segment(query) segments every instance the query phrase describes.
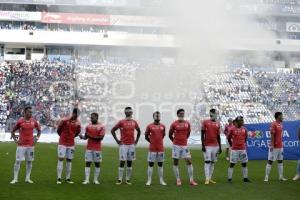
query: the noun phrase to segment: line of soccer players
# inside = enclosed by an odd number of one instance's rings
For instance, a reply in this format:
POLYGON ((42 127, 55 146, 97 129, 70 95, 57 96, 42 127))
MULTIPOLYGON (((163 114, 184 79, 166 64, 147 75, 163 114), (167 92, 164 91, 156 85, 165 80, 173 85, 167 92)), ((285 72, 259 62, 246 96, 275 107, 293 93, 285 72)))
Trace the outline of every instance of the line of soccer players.
MULTIPOLYGON (((66 162, 66 183, 72 184, 74 183, 71 179, 72 161, 75 149, 75 137, 79 136, 82 140, 87 140, 85 155, 85 178, 82 184, 89 184, 91 167, 93 162, 95 166, 93 184, 99 184, 100 166, 102 159, 102 148, 101 142, 105 134, 105 126, 99 122, 97 113, 91 113, 91 122, 85 129, 85 133, 81 135, 81 125, 78 119, 79 113, 78 109, 74 108, 71 116, 61 120, 58 126, 57 131, 59 137, 57 171, 57 184, 62 184, 62 174, 64 166, 64 159, 66 162)), ((14 166, 14 178, 11 182, 11 185, 17 183, 21 162, 26 160, 26 175, 25 182, 29 183, 33 183, 30 177, 34 155, 34 146, 39 139, 41 132, 40 125, 32 116, 32 108, 27 106, 24 110, 24 117, 21 117, 17 122, 11 133, 12 139, 17 143, 16 158, 14 166), (37 135, 32 134, 35 128, 37 131, 37 135), (19 130, 19 137, 14 133, 19 130)), ((132 107, 125 107, 125 119, 120 120, 112 129, 111 133, 116 142, 119 146, 119 162, 118 178, 116 184, 119 185, 123 183, 123 177, 126 163, 126 174, 125 183, 131 185, 132 164, 136 157, 135 148, 141 135, 141 131, 137 122, 132 118, 133 112, 132 107), (120 130, 120 138, 117 137, 117 130, 120 130)), ((173 166, 177 186, 182 185, 179 172, 179 160, 183 159, 186 163, 189 177, 189 184, 193 186, 199 185, 195 181, 193 175, 193 168, 191 154, 188 148, 187 143, 191 130, 191 126, 189 122, 184 119, 185 111, 182 109, 177 109, 177 115, 178 119, 171 124, 169 132, 169 137, 173 144, 172 150, 173 166)), ((205 185, 217 183, 213 180, 214 165, 217 160, 217 155, 221 153, 221 141, 220 137, 221 127, 217 120, 218 116, 216 109, 210 109, 210 118, 202 122, 201 134, 202 148, 204 159, 205 185)), ((146 185, 151 185, 154 163, 157 162, 159 179, 161 185, 166 185, 163 176, 163 165, 165 157, 163 141, 166 134, 166 128, 160 121, 160 114, 157 110, 153 115, 154 122, 148 125, 145 132, 145 138, 149 143, 147 179, 146 185)), ((246 149, 247 133, 242 116, 238 116, 233 122, 230 127, 225 128, 225 132, 229 144, 231 148, 230 155, 230 164, 228 170, 228 183, 232 182, 233 169, 236 163, 241 162, 244 182, 251 182, 248 178, 248 172, 247 165, 248 159, 246 149)), ((265 181, 268 181, 273 161, 278 161, 279 180, 283 181, 287 180, 283 175, 283 157, 282 134, 282 125, 283 117, 282 113, 278 112, 275 115, 275 120, 271 125, 271 142, 266 169, 265 181)), ((299 177, 299 173, 294 179, 297 180, 299 177)))

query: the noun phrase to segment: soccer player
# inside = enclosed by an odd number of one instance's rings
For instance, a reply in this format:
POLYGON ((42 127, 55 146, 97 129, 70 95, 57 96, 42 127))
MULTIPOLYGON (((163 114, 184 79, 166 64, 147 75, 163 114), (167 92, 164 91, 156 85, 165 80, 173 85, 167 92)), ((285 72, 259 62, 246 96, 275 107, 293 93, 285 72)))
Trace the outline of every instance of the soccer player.
POLYGON ((60 136, 59 140, 58 149, 58 153, 57 174, 57 184, 62 184, 62 179, 63 163, 66 158, 66 182, 70 184, 74 183, 71 179, 72 160, 74 156, 75 146, 75 137, 76 137, 80 134, 81 130, 81 125, 78 119, 77 119, 79 115, 79 109, 74 107, 71 117, 65 118, 61 120, 58 126, 57 131, 58 135, 60 136))
POLYGON ((98 121, 98 113, 92 113, 90 119, 91 117, 91 123, 86 127, 86 131, 84 136, 80 134, 80 138, 83 139, 88 140, 87 143, 85 155, 85 160, 86 164, 85 171, 85 179, 82 184, 89 184, 90 170, 90 168, 93 161, 95 165, 94 178, 93 184, 100 184, 98 180, 98 178, 100 174, 100 163, 102 160, 102 153, 101 142, 104 137, 105 133, 105 127, 99 122, 98 121))
POLYGON ((228 120, 228 124, 226 124, 224 130, 224 134, 226 137, 226 160, 229 160, 229 148, 230 146, 228 140, 228 135, 230 131, 230 129, 232 129, 234 127, 232 118, 229 118, 228 120))
POLYGON ((132 184, 130 180, 131 179, 132 169, 132 163, 135 159, 135 146, 137 145, 141 132, 141 131, 138 124, 135 120, 132 119, 133 111, 131 107, 126 107, 124 111, 126 116, 125 119, 121 120, 113 127, 111 131, 112 135, 119 146, 119 157, 120 163, 118 173, 118 179, 116 183, 118 185, 122 184, 123 178, 123 174, 124 170, 125 162, 127 163, 126 172, 126 184, 130 185, 132 184), (116 137, 116 132, 119 128, 121 137, 120 140, 116 137), (137 135, 135 140, 135 130, 137 131, 137 135))
POLYGON ((216 182, 212 180, 212 177, 214 169, 214 164, 217 160, 217 153, 221 154, 222 150, 221 149, 220 128, 220 124, 217 120, 218 115, 216 109, 210 109, 210 119, 206 120, 205 119, 202 123, 201 133, 202 149, 205 161, 204 168, 206 180, 205 181, 205 185, 207 185, 211 183, 215 184, 216 182))
POLYGON ((193 174, 193 168, 190 151, 189 150, 187 146, 187 141, 190 135, 191 127, 189 122, 185 120, 184 119, 185 112, 184 109, 179 109, 178 108, 177 113, 178 120, 174 121, 171 125, 169 131, 169 137, 172 142, 173 142, 172 154, 173 162, 173 169, 176 179, 176 184, 177 186, 181 186, 182 184, 179 173, 179 169, 178 165, 179 163, 179 159, 184 159, 186 162, 190 181, 190 185, 194 186, 199 185, 194 181, 193 174))
POLYGON ((32 184, 33 182, 30 178, 32 167, 32 163, 34 160, 34 146, 35 144, 39 139, 41 133, 41 129, 39 123, 33 118, 32 117, 32 109, 30 106, 26 106, 24 110, 24 117, 21 117, 17 122, 11 133, 11 137, 15 142, 17 145, 16 156, 16 160, 14 166, 14 178, 10 183, 15 185, 18 181, 18 176, 20 168, 21 162, 25 160, 26 162, 26 175, 25 182, 28 183, 32 184), (33 132, 34 131, 35 128, 37 130, 37 134, 35 137, 33 132), (19 130, 19 136, 16 136, 15 131, 19 130))
POLYGON ((160 113, 161 112, 157 111, 153 113, 153 116, 154 122, 148 125, 145 132, 145 138, 150 144, 149 143, 148 162, 148 180, 146 184, 147 186, 151 185, 152 180, 153 168, 155 162, 157 162, 158 167, 158 171, 160 183, 162 185, 166 185, 166 184, 163 178, 163 164, 165 156, 164 149, 163 140, 165 136, 165 127, 164 125, 160 123, 160 113))
POLYGON ((244 125, 244 121, 242 116, 239 116, 235 119, 236 123, 236 127, 231 128, 228 135, 228 141, 231 148, 230 161, 230 165, 228 169, 228 182, 231 183, 232 181, 233 170, 235 165, 237 162, 241 162, 242 164, 243 181, 246 182, 251 182, 248 178, 248 170, 247 166, 248 158, 246 150, 247 135, 247 131, 245 127, 242 125, 244 125))
POLYGON ((286 181, 287 179, 283 177, 283 149, 282 136, 283 128, 282 124, 283 120, 283 114, 280 112, 276 112, 274 118, 275 116, 275 121, 271 123, 271 129, 270 127, 271 137, 271 143, 269 147, 268 159, 265 171, 265 177, 264 182, 268 182, 269 178, 270 170, 271 172, 272 163, 277 160, 278 164, 278 168, 279 178, 280 181, 286 181))
MULTIPOLYGON (((296 174, 294 178, 292 179, 295 181, 299 179, 300 177, 300 157, 298 160, 296 174)), ((300 128, 299 126, 298 133, 298 138, 300 141, 300 128)))

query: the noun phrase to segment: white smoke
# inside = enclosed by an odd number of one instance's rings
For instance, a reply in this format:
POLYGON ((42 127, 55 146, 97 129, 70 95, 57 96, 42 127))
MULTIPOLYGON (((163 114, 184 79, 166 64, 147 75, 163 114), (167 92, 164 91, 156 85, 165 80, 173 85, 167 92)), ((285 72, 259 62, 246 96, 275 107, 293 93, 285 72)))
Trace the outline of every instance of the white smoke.
POLYGON ((249 40, 267 38, 269 39, 274 38, 274 34, 270 31, 259 26, 255 15, 241 12, 237 9, 240 7, 239 1, 217 0, 202 1, 196 0, 190 0, 186 1, 178 0, 167 0, 162 7, 169 23, 175 35, 177 44, 181 47, 180 55, 183 60, 183 63, 194 61, 196 60, 204 66, 213 62, 220 62, 227 61, 228 50, 237 49, 248 49, 243 44, 249 40))

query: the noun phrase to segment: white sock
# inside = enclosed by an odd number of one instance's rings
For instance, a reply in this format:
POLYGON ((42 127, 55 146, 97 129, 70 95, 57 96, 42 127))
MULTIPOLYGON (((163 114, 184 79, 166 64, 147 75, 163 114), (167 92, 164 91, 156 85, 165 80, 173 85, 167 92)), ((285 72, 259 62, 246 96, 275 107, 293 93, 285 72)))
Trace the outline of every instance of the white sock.
POLYGON ((57 166, 57 178, 60 179, 61 179, 61 177, 63 169, 63 161, 58 161, 57 166))
POLYGON ((85 180, 88 181, 89 181, 90 173, 90 167, 85 167, 85 180))
POLYGON ((20 169, 21 161, 15 161, 14 168, 14 180, 16 180, 17 182, 18 178, 19 171, 20 169))
POLYGON ((119 167, 118 174, 118 180, 123 180, 123 177, 124 167, 119 167))
POLYGON ((70 179, 71 177, 72 163, 70 162, 66 162, 66 179, 70 179))
POLYGON ((163 180, 163 167, 158 167, 158 171, 159 179, 162 180, 163 180))
POLYGON ((94 173, 94 181, 98 181, 98 180, 100 173, 100 167, 96 167, 94 173))
POLYGON ((234 168, 229 167, 228 170, 228 179, 232 179, 233 173, 234 168))
POLYGON ((187 166, 188 170, 188 173, 190 181, 193 181, 194 180, 193 175, 193 168, 192 164, 187 166))
POLYGON ((209 180, 210 172, 210 163, 205 163, 204 166, 204 168, 206 180, 209 180))
POLYGON ((242 167, 242 170, 243 178, 248 178, 248 168, 246 167, 242 167))
POLYGON ((179 174, 179 170, 178 166, 173 165, 173 169, 176 179, 176 180, 180 180, 179 174))
POLYGON ((126 180, 130 180, 131 179, 132 171, 132 167, 126 167, 126 180))
POLYGON ((278 163, 278 170, 279 178, 283 178, 283 163, 278 163))
POLYGON ((148 176, 148 181, 151 181, 152 180, 153 168, 153 167, 148 166, 147 174, 148 176))
POLYGON ((272 167, 272 165, 268 164, 266 166, 265 172, 265 176, 268 177, 269 177, 270 172, 272 167))
POLYGON ((209 174, 209 179, 211 179, 214 171, 214 163, 210 163, 209 174))
POLYGON ((25 180, 30 180, 30 178, 32 167, 32 162, 31 161, 27 161, 26 164, 26 176, 25 180))

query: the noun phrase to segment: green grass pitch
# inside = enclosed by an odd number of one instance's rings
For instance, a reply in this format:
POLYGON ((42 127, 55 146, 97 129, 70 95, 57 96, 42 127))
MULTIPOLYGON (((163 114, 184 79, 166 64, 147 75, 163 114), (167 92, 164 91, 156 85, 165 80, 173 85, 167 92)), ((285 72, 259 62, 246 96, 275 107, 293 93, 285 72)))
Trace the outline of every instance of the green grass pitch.
MULTIPOLYGON (((24 184, 25 163, 22 163, 18 184, 14 185, 9 184, 13 176, 13 166, 15 159, 15 154, 16 146, 12 143, 0 143, 0 200, 45 200, 67 199, 70 200, 84 199, 89 200, 119 199, 126 200, 158 200, 162 199, 167 200, 197 199, 222 200, 228 199, 233 200, 242 200, 246 199, 257 200, 259 199, 264 200, 270 199, 275 200, 300 200, 300 181, 292 181, 291 178, 295 175, 296 165, 296 161, 285 161, 284 168, 285 177, 290 179, 286 182, 278 182, 277 165, 274 163, 270 177, 270 181, 267 183, 263 182, 265 165, 266 161, 250 161, 248 165, 249 169, 249 177, 253 183, 242 183, 241 168, 239 164, 235 168, 232 185, 226 182, 228 162, 222 154, 215 166, 214 179, 218 184, 205 186, 204 183, 203 160, 202 154, 199 149, 193 149, 192 154, 194 169, 194 175, 200 186, 193 187, 188 185, 188 181, 187 170, 184 162, 180 161, 180 173, 183 185, 180 187, 175 186, 175 180, 172 169, 171 149, 166 149, 166 161, 164 167, 164 173, 167 186, 160 186, 158 182, 156 166, 154 170, 152 186, 145 186, 147 175, 147 148, 137 148, 137 159, 134 163, 133 168, 132 186, 123 184, 119 186, 115 185, 118 171, 118 149, 104 146, 103 151, 103 161, 101 166, 100 185, 81 185, 84 177, 84 146, 77 146, 73 163, 72 178, 75 182, 74 186, 65 183, 61 185, 56 185, 57 144, 38 144, 35 151, 35 158, 31 179, 36 183, 32 184, 24 184)), ((94 174, 92 169, 91 177, 94 174)))

